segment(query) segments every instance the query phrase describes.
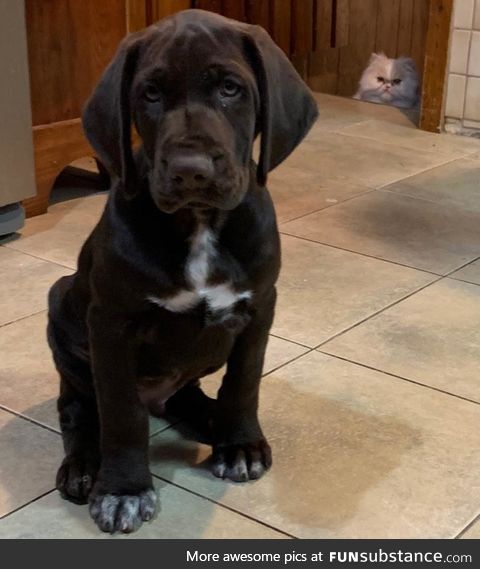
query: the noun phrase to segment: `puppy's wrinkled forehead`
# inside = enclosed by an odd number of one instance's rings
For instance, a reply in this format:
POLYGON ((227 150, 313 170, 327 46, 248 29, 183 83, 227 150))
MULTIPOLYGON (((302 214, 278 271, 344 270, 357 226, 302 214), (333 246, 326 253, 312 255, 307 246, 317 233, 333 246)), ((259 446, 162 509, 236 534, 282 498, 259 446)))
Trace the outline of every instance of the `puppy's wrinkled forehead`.
POLYGON ((163 85, 182 90, 188 86, 197 85, 207 70, 222 72, 229 72, 238 74, 248 81, 254 82, 253 74, 243 54, 241 34, 231 26, 206 26, 198 22, 189 22, 182 25, 175 25, 173 23, 160 37, 153 37, 141 58, 141 74, 138 80, 148 80, 152 79, 160 81, 163 85))

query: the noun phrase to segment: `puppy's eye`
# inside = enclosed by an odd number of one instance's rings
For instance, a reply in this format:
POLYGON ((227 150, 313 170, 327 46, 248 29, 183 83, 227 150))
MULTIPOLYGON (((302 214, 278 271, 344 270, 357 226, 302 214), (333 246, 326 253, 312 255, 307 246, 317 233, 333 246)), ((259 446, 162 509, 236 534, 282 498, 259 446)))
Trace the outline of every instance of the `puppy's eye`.
POLYGON ((220 91, 220 93, 222 97, 233 97, 238 94, 240 90, 240 86, 237 83, 230 79, 225 79, 222 84, 220 91))
POLYGON ((394 84, 392 85, 400 85, 402 81, 402 79, 396 78, 398 79, 394 79, 392 83, 394 84))
POLYGON ((157 86, 152 84, 149 84, 145 89, 143 93, 143 98, 150 102, 155 102, 159 101, 161 97, 161 93, 157 86))
POLYGON ((384 77, 380 76, 378 76, 377 79, 378 82, 382 83, 386 82, 385 81, 384 77))

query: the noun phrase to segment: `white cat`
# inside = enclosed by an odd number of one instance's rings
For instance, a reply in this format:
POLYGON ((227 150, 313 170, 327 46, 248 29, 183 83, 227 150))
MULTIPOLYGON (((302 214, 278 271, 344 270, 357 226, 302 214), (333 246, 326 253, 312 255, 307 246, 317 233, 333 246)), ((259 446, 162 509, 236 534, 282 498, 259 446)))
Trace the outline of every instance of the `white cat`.
POLYGON ((363 73, 359 83, 359 89, 353 98, 360 100, 386 104, 404 108, 413 108, 419 105, 419 86, 418 75, 414 61, 410 58, 402 57, 393 60, 382 54, 373 53, 368 65, 363 73))

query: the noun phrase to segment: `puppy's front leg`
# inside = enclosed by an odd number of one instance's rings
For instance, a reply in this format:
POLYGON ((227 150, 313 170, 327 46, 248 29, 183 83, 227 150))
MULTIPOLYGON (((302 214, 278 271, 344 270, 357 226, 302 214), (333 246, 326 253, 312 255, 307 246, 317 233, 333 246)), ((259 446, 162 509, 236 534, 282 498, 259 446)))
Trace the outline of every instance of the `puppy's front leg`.
POLYGON ((214 444, 213 449, 213 475, 222 478, 228 478, 237 482, 260 478, 272 464, 271 449, 264 436, 258 420, 258 405, 259 389, 269 331, 273 320, 276 292, 273 287, 255 313, 249 324, 237 339, 227 364, 227 370, 218 394, 218 401, 213 423, 214 444))
POLYGON ((156 499, 148 464, 148 412, 139 400, 135 379, 135 357, 134 340, 129 333, 125 320, 110 314, 98 307, 91 307, 88 316, 91 354, 96 393, 99 411, 101 432, 101 463, 98 476, 90 497, 90 514, 102 531, 109 532, 119 531, 130 532, 138 528, 142 522, 152 519, 155 513, 156 499))

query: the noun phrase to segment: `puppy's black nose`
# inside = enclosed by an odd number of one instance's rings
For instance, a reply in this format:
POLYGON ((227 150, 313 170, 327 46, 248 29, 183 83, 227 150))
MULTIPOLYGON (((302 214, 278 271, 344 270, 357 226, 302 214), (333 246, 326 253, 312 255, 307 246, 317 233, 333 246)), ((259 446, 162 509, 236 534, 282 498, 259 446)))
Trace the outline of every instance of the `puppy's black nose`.
POLYGON ((197 189, 207 187, 212 181, 214 174, 214 167, 213 160, 206 154, 181 154, 174 156, 168 161, 167 170, 169 178, 177 187, 188 189, 197 189))

